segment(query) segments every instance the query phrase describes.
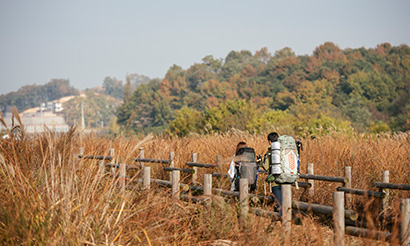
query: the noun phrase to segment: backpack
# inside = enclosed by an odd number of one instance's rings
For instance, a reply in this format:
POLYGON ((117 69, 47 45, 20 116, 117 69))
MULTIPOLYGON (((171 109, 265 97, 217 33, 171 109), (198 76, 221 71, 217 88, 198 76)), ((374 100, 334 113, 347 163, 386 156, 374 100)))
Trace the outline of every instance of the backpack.
POLYGON ((253 148, 245 147, 239 149, 237 153, 235 155, 235 159, 234 161, 238 164, 240 164, 236 167, 237 173, 237 177, 235 180, 235 189, 239 191, 239 180, 240 178, 244 178, 248 179, 248 183, 250 188, 250 192, 256 189, 257 180, 258 176, 258 167, 255 158, 255 152, 253 148))
POLYGON ((285 135, 278 137, 278 141, 280 142, 280 158, 282 169, 282 173, 276 176, 275 177, 275 182, 281 184, 292 184, 297 180, 299 172, 299 166, 300 162, 299 157, 299 150, 295 140, 293 137, 285 135))

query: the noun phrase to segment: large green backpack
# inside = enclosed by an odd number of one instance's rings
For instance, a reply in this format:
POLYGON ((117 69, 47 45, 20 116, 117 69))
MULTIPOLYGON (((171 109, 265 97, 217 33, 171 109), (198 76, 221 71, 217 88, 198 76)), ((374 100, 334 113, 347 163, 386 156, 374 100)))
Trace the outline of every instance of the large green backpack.
POLYGON ((299 158, 298 151, 295 139, 292 136, 283 135, 278 138, 278 140, 280 143, 280 156, 282 169, 282 173, 278 175, 275 175, 275 182, 281 184, 291 184, 295 182, 298 177, 299 163, 299 158))

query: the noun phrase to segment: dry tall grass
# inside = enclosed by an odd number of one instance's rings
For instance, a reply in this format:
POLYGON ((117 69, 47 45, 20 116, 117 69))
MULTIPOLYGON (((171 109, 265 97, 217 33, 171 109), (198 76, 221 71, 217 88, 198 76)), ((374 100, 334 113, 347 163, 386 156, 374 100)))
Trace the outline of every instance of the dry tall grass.
MULTIPOLYGON (((172 198, 169 190, 154 186, 149 190, 143 190, 138 184, 121 191, 118 180, 108 175, 98 175, 96 161, 78 161, 76 157, 80 146, 85 147, 85 154, 96 155, 108 155, 111 147, 116 150, 116 161, 130 163, 138 154, 138 147, 145 147, 145 157, 167 159, 170 150, 176 153, 176 167, 183 167, 186 161, 191 161, 192 152, 199 153, 199 162, 215 164, 217 155, 223 156, 223 168, 226 173, 237 142, 245 141, 256 150, 257 154, 264 154, 268 145, 265 137, 234 131, 224 134, 200 136, 196 135, 180 138, 166 136, 144 137, 121 137, 111 138, 88 135, 80 137, 74 128, 66 134, 47 133, 30 136, 20 132, 0 141, 0 240, 2 245, 232 245, 282 245, 281 224, 268 219, 250 215, 245 225, 239 223, 237 216, 237 204, 216 197, 210 206, 178 201, 172 198)), ((306 172, 306 163, 315 162, 315 173, 325 175, 342 176, 344 166, 353 166, 353 188, 369 188, 372 181, 381 181, 381 170, 389 169, 391 182, 409 183, 410 133, 391 136, 369 137, 330 136, 313 139, 303 139, 302 171, 306 172)), ((301 226, 293 225, 292 239, 293 245, 331 245, 333 241, 332 230, 313 217, 307 217, 301 226)), ((329 204, 334 185, 318 181, 316 185, 318 192, 312 201, 316 203, 329 204)), ((347 237, 347 245, 375 244, 375 241, 347 237)), ((393 192, 391 204, 397 204, 398 198, 410 195, 405 192, 393 192)), ((154 168, 153 175, 167 177, 161 170, 158 164, 149 164, 154 168)), ((294 195, 296 200, 304 194, 300 191, 294 195)), ((363 205, 366 201, 358 198, 356 202, 363 205)), ((184 177, 189 183, 189 176, 184 177)))

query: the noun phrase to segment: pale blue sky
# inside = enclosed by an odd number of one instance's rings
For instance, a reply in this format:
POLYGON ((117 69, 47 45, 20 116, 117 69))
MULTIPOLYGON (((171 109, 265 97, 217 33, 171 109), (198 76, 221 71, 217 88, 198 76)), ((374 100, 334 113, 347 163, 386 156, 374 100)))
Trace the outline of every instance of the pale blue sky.
POLYGON ((316 47, 327 41, 333 42, 341 48, 374 48, 377 44, 388 42, 393 45, 410 44, 410 1, 349 0, 297 1, 222 1, 182 1, 92 0, 69 0, 65 1, 47 0, 0 0, 0 95, 16 90, 25 84, 45 84, 53 78, 68 78, 73 86, 78 89, 90 88, 101 84, 106 76, 115 77, 124 81, 127 73, 135 73, 162 78, 172 65, 176 64, 186 69, 195 63, 201 63, 202 58, 210 54, 217 58, 224 58, 232 50, 248 50, 253 53, 266 46, 271 53, 288 46, 298 55, 311 54, 316 47))

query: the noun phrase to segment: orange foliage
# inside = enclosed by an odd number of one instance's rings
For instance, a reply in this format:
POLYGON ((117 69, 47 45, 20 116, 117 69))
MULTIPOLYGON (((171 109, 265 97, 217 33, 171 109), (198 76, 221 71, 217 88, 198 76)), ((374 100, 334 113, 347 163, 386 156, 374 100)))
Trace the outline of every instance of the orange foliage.
POLYGON ((248 64, 242 71, 241 76, 246 77, 256 77, 257 75, 257 71, 253 66, 248 64))
POLYGON ((210 98, 207 98, 206 102, 206 106, 209 107, 217 107, 219 104, 219 102, 217 98, 213 97, 208 97, 210 98))

